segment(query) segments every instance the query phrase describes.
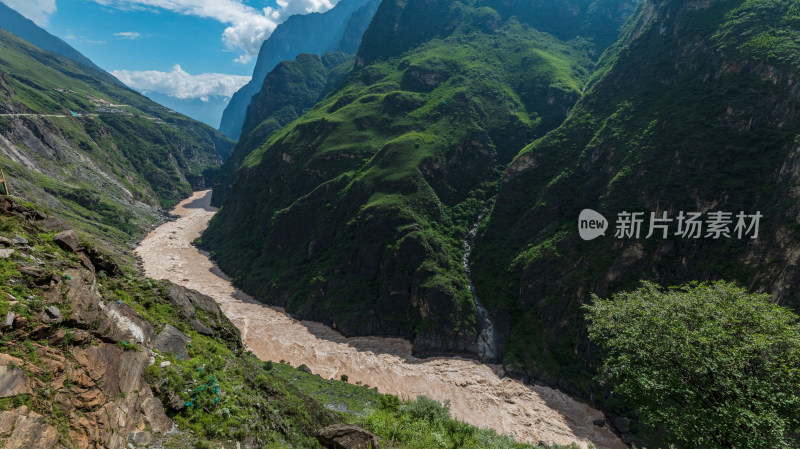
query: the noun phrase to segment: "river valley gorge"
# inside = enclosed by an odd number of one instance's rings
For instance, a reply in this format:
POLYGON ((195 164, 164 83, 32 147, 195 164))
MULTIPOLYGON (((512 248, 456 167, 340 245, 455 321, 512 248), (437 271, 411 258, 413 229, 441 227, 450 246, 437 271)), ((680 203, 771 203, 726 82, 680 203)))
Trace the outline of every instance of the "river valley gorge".
POLYGON ((626 445, 606 427, 595 426, 592 421, 604 418, 603 414, 559 391, 543 386, 527 385, 503 376, 502 367, 462 358, 448 357, 421 359, 411 356, 411 343, 403 339, 368 337, 347 338, 323 324, 295 320, 281 310, 258 302, 233 286, 229 278, 217 268, 205 253, 192 246, 192 241, 200 235, 216 211, 210 204, 211 191, 199 191, 178 205, 171 213, 180 218, 159 226, 144 239, 136 250, 147 276, 170 281, 213 297, 230 320, 240 329, 244 343, 259 359, 276 361, 284 360, 294 366, 305 364, 315 373, 325 378, 338 378, 345 373, 351 381, 375 386, 380 392, 394 394, 406 400, 423 394, 439 401, 449 401, 453 416, 469 423, 512 435, 521 442, 567 444, 575 441, 584 449, 591 443, 597 448, 620 449, 626 445))

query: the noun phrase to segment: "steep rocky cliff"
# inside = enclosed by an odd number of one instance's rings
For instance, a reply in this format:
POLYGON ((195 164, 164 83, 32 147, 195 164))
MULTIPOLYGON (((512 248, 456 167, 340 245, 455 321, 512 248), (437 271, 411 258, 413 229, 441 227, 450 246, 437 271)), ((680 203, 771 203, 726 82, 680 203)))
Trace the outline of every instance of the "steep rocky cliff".
POLYGON ((519 375, 551 383, 602 402, 590 375, 596 370, 597 350, 588 344, 580 307, 593 293, 602 296, 634 287, 643 278, 670 285, 696 280, 727 279, 737 281, 751 290, 771 293, 777 303, 796 308, 800 305, 798 258, 800 254, 799 152, 800 106, 798 28, 800 13, 796 2, 779 0, 737 0, 691 1, 645 1, 626 31, 626 38, 604 76, 586 94, 563 125, 526 148, 505 170, 495 206, 476 240, 473 267, 478 292, 505 335, 504 359, 507 369, 519 375), (597 210, 610 221, 606 235, 587 242, 578 236, 578 216, 583 208, 597 210), (643 212, 640 236, 615 236, 622 212, 643 212), (702 229, 700 237, 676 235, 680 213, 700 212, 702 229), (757 239, 752 231, 740 237, 736 229, 738 213, 762 215, 757 239), (730 212, 729 236, 709 234, 713 212, 730 212), (661 219, 667 213, 668 237, 658 226, 648 239, 651 212, 661 219))
MULTIPOLYGON (((0 293, 3 338, 0 347, 0 441, 7 447, 53 448, 58 447, 94 447, 125 448, 130 440, 135 444, 149 443, 177 429, 145 379, 144 372, 156 355, 153 350, 163 332, 142 318, 138 312, 122 301, 112 301, 104 293, 100 283, 120 274, 118 267, 107 257, 81 245, 74 230, 65 229, 44 214, 0 196, 0 262, 4 284, 0 293)), ((224 332, 229 334, 236 329, 226 321, 224 332)), ((208 311, 225 320, 213 301, 215 308, 208 311)))
POLYGON ((236 140, 240 138, 248 107, 253 96, 258 93, 268 73, 282 61, 293 60, 302 53, 321 55, 327 51, 341 51, 351 53, 355 51, 352 44, 355 35, 359 41, 370 19, 375 7, 373 0, 341 0, 331 9, 325 12, 291 16, 274 30, 272 34, 261 46, 251 81, 234 94, 223 114, 219 129, 222 133, 236 140))
MULTIPOLYGON (((203 244, 212 250, 222 268, 247 290, 304 318, 327 322, 349 335, 394 335, 413 339, 418 354, 476 352, 475 310, 463 265, 464 237, 493 191, 493 185, 503 167, 529 142, 562 123, 581 91, 602 48, 573 33, 568 42, 533 28, 523 16, 511 10, 499 13, 501 2, 466 2, 386 1, 381 4, 361 44, 355 70, 325 99, 289 126, 273 134, 244 161, 216 219, 203 237, 203 244)), ((582 3, 567 23, 577 31, 591 5, 582 3)), ((609 20, 620 25, 633 3, 620 1, 609 20)))

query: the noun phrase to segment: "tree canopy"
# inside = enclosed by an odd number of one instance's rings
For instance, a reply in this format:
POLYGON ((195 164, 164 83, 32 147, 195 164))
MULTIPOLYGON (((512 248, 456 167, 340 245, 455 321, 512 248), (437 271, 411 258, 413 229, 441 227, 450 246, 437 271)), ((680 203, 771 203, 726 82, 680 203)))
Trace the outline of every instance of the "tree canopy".
POLYGON ((606 351, 603 377, 613 385, 614 392, 624 395, 639 409, 643 423, 665 428, 669 433, 668 440, 691 448, 798 448, 800 443, 789 435, 800 431, 800 326, 797 315, 787 309, 772 303, 768 294, 751 294, 737 285, 725 282, 693 283, 680 287, 663 288, 654 283, 644 282, 638 290, 614 295, 611 299, 593 298, 592 304, 586 305, 589 337, 606 351))

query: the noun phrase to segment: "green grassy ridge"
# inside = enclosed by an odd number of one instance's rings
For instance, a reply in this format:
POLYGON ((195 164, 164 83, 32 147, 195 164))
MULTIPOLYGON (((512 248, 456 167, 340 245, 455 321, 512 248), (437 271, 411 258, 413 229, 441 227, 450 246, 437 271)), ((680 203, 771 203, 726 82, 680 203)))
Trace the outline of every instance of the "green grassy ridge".
POLYGON ((577 106, 564 124, 523 150, 504 175, 495 207, 483 225, 475 244, 473 271, 479 293, 488 310, 508 324, 504 360, 509 370, 555 384, 584 397, 591 397, 615 413, 628 413, 625 405, 604 396, 593 379, 598 353, 586 340, 585 322, 578 307, 593 293, 603 296, 635 287, 642 278, 672 286, 692 280, 726 279, 740 282, 754 290, 773 291, 780 302, 796 309, 800 303, 796 292, 776 289, 782 272, 797 270, 784 252, 796 246, 797 225, 791 212, 797 203, 791 189, 797 180, 780 168, 793 166, 798 148, 798 97, 786 78, 797 75, 795 1, 769 0, 712 2, 707 8, 692 9, 680 2, 647 2, 630 29, 629 42, 616 50, 620 54, 577 106), (668 211, 673 219, 679 211, 695 211, 702 205, 714 210, 763 214, 758 244, 735 239, 661 240, 616 241, 612 223, 606 237, 584 243, 575 232, 578 214, 584 207, 600 211, 613 223, 619 211, 668 211), (752 44, 765 35, 781 37, 768 47, 752 44), (626 263, 621 254, 639 254, 641 258, 626 263))
POLYGON ((478 8, 471 3, 450 2, 462 8, 462 21, 446 38, 429 40, 395 59, 381 59, 350 74, 338 88, 302 117, 275 133, 245 159, 226 201, 201 240, 223 267, 247 291, 305 317, 336 325, 347 334, 381 334, 407 337, 439 335, 448 350, 463 351, 474 342, 474 308, 462 264, 463 238, 492 192, 502 169, 526 143, 558 125, 581 93, 593 65, 590 45, 582 38, 565 43, 507 16, 485 28, 486 7, 478 8))
POLYGON ((0 112, 34 114, 29 117, 0 117, 0 133, 13 147, 11 152, 0 157, 0 165, 8 175, 12 194, 29 198, 45 196, 51 209, 59 211, 81 229, 104 239, 119 251, 139 237, 158 217, 158 208, 169 208, 205 182, 209 169, 218 166, 231 151, 233 143, 213 129, 163 107, 121 85, 106 73, 38 48, 0 29, 0 112), (116 112, 96 110, 103 102, 118 105, 116 112), (67 117, 46 117, 38 115, 63 115, 67 117), (72 118, 70 111, 81 115, 72 118))
MULTIPOLYGON (((202 447, 235 448, 237 440, 260 447, 279 448, 296 447, 321 448, 314 435, 317 430, 332 423, 349 423, 362 426, 378 435, 386 447, 415 449, 448 448, 484 448, 535 449, 539 447, 518 443, 491 430, 477 428, 452 418, 446 405, 424 397, 404 402, 394 396, 382 394, 366 385, 354 385, 342 380, 321 378, 302 365, 296 368, 280 362, 261 361, 244 348, 237 330, 225 317, 196 309, 197 318, 209 326, 212 321, 224 322, 213 337, 198 333, 168 297, 169 282, 129 275, 115 275, 97 271, 99 292, 106 301, 123 303, 133 309, 159 332, 169 323, 191 337, 186 358, 156 351, 154 363, 145 368, 144 376, 181 430, 179 437, 166 436, 162 445, 167 448, 202 447)), ((30 260, 18 253, 0 260, 0 313, 4 318, 9 309, 28 320, 24 330, 41 329, 40 315, 45 306, 49 287, 36 285, 19 268, 30 260), (19 301, 11 306, 8 293, 19 301)), ((45 261, 42 270, 64 277, 62 270, 79 267, 81 262, 77 255, 63 250, 52 241, 54 233, 39 228, 20 216, 0 216, 0 236, 11 238, 20 235, 29 240, 30 252, 45 261)), ((46 422, 56 428, 65 447, 74 447, 69 435, 70 418, 83 415, 79 409, 60 407, 56 402, 54 388, 42 388, 26 394, 0 399, 0 412, 24 406, 44 416, 46 422)), ((28 372, 27 363, 40 368, 43 354, 54 351, 72 362, 71 348, 75 330, 67 324, 73 311, 62 307, 61 311, 67 321, 54 325, 65 331, 67 336, 61 343, 52 344, 46 339, 12 339, 9 331, 0 335, 0 352, 19 358, 25 364, 18 367, 28 372)), ((72 397, 70 379, 57 391, 62 399, 72 397)), ((130 351, 143 351, 147 349, 121 341, 117 346, 130 351)), ((30 210, 37 209, 35 205, 17 201, 30 210)), ((99 345, 97 336, 84 345, 99 345)), ((40 380, 48 382, 47 373, 39 373, 40 380)))
POLYGON ((500 2, 495 0, 485 0, 454 2, 427 2, 423 0, 391 1, 381 5, 363 37, 357 56, 357 65, 362 67, 379 60, 397 57, 419 45, 432 40, 445 39, 467 26, 477 30, 491 31, 509 17, 514 17, 522 23, 565 42, 579 38, 587 41, 595 57, 618 39, 619 28, 636 7, 637 2, 613 0, 581 0, 566 2, 553 2, 542 0, 508 0, 500 2))
POLYGON ((349 72, 353 65, 352 56, 341 52, 326 53, 321 56, 304 54, 299 55, 294 61, 283 61, 267 74, 261 89, 253 98, 249 106, 242 130, 242 135, 231 155, 213 176, 214 195, 211 203, 217 207, 223 202, 235 180, 236 174, 244 160, 252 151, 256 149, 273 133, 288 125, 310 109, 327 94, 334 89, 349 72))

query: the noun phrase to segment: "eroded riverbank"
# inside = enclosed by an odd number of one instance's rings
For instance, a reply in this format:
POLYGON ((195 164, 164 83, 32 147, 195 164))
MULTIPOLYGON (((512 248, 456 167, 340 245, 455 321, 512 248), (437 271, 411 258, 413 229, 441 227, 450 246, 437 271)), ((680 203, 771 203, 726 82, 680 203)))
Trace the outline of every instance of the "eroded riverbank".
POLYGON ((191 242, 206 228, 215 211, 210 205, 210 191, 203 191, 182 202, 172 212, 180 219, 158 226, 142 242, 135 252, 141 257, 146 275, 158 279, 166 279, 211 296, 219 303, 222 310, 241 331, 244 342, 259 358, 272 361, 284 360, 295 366, 305 363, 313 372, 327 378, 337 378, 346 373, 351 381, 376 386, 379 391, 409 398, 424 395, 440 401, 450 400, 452 415, 475 425, 492 428, 501 433, 510 434, 521 441, 566 444, 578 441, 583 448, 591 442, 598 448, 622 449, 627 446, 606 428, 593 425, 592 421, 603 417, 602 413, 556 390, 539 386, 529 386, 502 376, 502 367, 460 358, 439 358, 419 359, 411 355, 411 343, 401 339, 369 337, 347 338, 322 324, 295 320, 280 310, 257 302, 233 286, 230 281, 203 252, 192 246, 191 242))

